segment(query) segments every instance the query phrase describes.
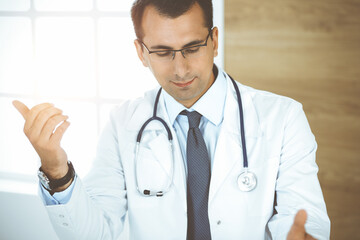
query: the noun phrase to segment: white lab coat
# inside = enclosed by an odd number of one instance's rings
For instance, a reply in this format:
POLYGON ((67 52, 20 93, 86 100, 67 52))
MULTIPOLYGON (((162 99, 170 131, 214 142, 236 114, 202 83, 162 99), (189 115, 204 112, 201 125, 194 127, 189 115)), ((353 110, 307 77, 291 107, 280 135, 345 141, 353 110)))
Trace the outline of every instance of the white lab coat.
MULTIPOLYGON (((217 144, 212 171, 209 195, 209 216, 212 239, 285 239, 297 211, 302 208, 307 210, 308 218, 305 229, 317 239, 329 239, 330 224, 317 176, 318 168, 315 162, 316 143, 300 104, 291 99, 238 84, 243 102, 246 139, 249 169, 257 175, 258 186, 252 192, 241 192, 237 185, 237 177, 243 170, 243 161, 238 108, 236 94, 232 84, 227 77, 228 88, 223 121, 217 144)), ((129 101, 112 111, 109 122, 101 135, 96 158, 92 169, 84 183, 78 178, 70 201, 64 205, 47 206, 48 213, 56 231, 61 239, 116 239, 122 231, 126 213, 129 213, 130 239, 186 239, 187 225, 186 188, 186 175, 184 163, 175 132, 170 123, 161 98, 157 115, 164 119, 170 127, 174 137, 175 159, 173 185, 169 192, 162 197, 142 197, 136 189, 134 156, 136 137, 141 126, 152 115, 155 96, 158 88, 145 94, 144 98, 129 101)), ((145 154, 140 167, 139 184, 157 189, 162 188, 171 167, 170 161, 164 154, 168 141, 161 124, 151 124, 144 132, 142 142, 145 147, 145 154)))

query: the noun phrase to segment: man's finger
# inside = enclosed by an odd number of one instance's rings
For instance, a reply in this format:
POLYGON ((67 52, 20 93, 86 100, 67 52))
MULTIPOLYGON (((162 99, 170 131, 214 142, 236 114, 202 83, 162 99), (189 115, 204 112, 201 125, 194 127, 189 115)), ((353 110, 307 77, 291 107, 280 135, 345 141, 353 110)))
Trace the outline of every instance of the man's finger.
POLYGON ((15 108, 19 111, 25 120, 26 120, 28 112, 29 112, 29 108, 23 103, 17 100, 14 100, 12 103, 15 108))
POLYGON ((294 219, 294 222, 287 236, 287 240, 305 240, 306 235, 305 226, 306 221, 307 217, 307 214, 305 210, 299 210, 296 215, 294 219))
POLYGON ((60 125, 59 126, 54 133, 51 138, 52 142, 53 140, 55 144, 60 144, 60 142, 65 132, 70 125, 70 122, 66 121, 65 121, 60 125))
POLYGON ((304 228, 304 226, 306 222, 307 218, 307 214, 305 210, 302 209, 298 211, 295 217, 293 226, 304 228))
POLYGON ((31 128, 32 128, 35 120, 38 116, 39 113, 43 110, 47 108, 50 108, 54 106, 53 104, 49 103, 43 103, 39 104, 30 109, 29 113, 27 115, 26 121, 25 123, 24 130, 27 131, 31 128))
MULTIPOLYGON (((63 111, 59 109, 54 107, 50 107, 45 109, 44 109, 37 114, 36 120, 33 124, 31 129, 31 133, 33 136, 37 136, 44 135, 43 131, 50 131, 47 129, 49 128, 45 126, 49 124, 47 123, 55 120, 53 118, 56 116, 61 116, 62 112, 63 111)), ((52 131, 44 138, 48 139, 55 127, 59 122, 56 122, 52 129, 49 129, 52 131)))
POLYGON ((48 141, 53 134, 53 132, 55 132, 57 128, 56 129, 57 125, 59 127, 62 122, 68 119, 68 116, 62 115, 56 115, 48 119, 41 132, 40 138, 44 139, 44 140, 48 141))

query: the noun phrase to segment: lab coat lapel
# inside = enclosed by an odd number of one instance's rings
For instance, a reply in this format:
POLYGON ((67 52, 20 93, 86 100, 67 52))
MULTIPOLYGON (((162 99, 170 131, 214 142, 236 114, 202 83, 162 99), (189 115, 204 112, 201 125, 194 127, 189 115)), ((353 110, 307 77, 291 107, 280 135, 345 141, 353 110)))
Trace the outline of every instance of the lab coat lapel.
MULTIPOLYGON (((219 189, 236 164, 240 164, 241 168, 243 168, 243 158, 241 138, 240 127, 240 121, 238 103, 235 90, 231 80, 227 76, 227 94, 224 112, 224 117, 215 152, 209 193, 209 202, 210 204, 219 189)), ((257 114, 251 97, 248 93, 245 88, 238 84, 241 96, 244 114, 244 120, 246 143, 247 149, 252 149, 254 144, 258 141, 248 141, 249 137, 255 139, 261 136, 261 132, 257 114)), ((250 157, 248 151, 248 160, 250 157)))
MULTIPOLYGON (((165 120, 169 127, 171 131, 172 136, 173 136, 174 160, 174 176, 173 181, 175 189, 175 190, 180 196, 180 198, 183 204, 183 205, 185 212, 187 208, 186 193, 186 177, 184 163, 179 143, 177 137, 176 133, 173 128, 171 123, 170 122, 169 117, 165 110, 164 100, 163 99, 163 95, 161 95, 160 98, 159 103, 158 116, 165 120)), ((154 152, 160 153, 164 147, 160 145, 156 145, 156 149, 154 149, 154 152)), ((155 144, 153 147, 155 148, 155 144)), ((160 164, 164 165, 164 163, 160 164)))

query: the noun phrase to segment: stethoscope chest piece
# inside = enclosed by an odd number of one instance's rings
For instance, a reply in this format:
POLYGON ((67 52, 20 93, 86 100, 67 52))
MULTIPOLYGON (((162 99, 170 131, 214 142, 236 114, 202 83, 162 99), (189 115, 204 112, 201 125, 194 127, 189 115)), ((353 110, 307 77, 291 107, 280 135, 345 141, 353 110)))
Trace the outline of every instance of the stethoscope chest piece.
POLYGON ((241 191, 246 192, 252 191, 256 187, 257 183, 257 180, 255 174, 251 172, 246 169, 246 170, 239 175, 237 180, 238 186, 241 191))

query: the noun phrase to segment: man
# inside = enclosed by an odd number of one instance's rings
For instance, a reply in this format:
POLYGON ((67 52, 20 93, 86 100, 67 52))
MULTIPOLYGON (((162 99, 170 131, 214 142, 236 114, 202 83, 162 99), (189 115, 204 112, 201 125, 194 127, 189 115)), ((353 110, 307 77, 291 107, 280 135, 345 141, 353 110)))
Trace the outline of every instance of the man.
POLYGON ((150 69, 163 89, 160 93, 157 88, 145 94, 144 98, 126 102, 111 113, 110 120, 100 138, 96 159, 92 169, 84 182, 74 175, 65 152, 60 146, 60 141, 69 124, 60 110, 48 103, 37 105, 30 110, 22 103, 15 101, 14 105, 26 119, 24 131, 41 158, 41 171, 51 180, 50 185, 42 179, 40 189, 50 217, 56 231, 61 239, 116 239, 121 233, 126 212, 129 216, 130 236, 134 239, 329 239, 330 224, 317 176, 317 167, 315 161, 316 144, 300 104, 290 99, 237 84, 241 94, 245 129, 246 145, 241 141, 238 99, 229 76, 212 63, 218 49, 218 29, 212 26, 212 4, 210 0, 187 1, 181 0, 137 0, 132 9, 132 16, 137 37, 135 44, 138 55, 144 66, 150 69), (146 126, 141 137, 141 158, 135 160, 137 135, 144 122, 152 116, 157 95, 156 115, 166 122, 173 137, 174 162, 167 156, 168 134, 160 122, 146 126), (256 174, 257 186, 250 191, 240 191, 237 178, 244 170, 242 150, 246 146, 249 170, 256 174), (153 196, 146 196, 153 193, 145 189, 161 189, 153 196))

